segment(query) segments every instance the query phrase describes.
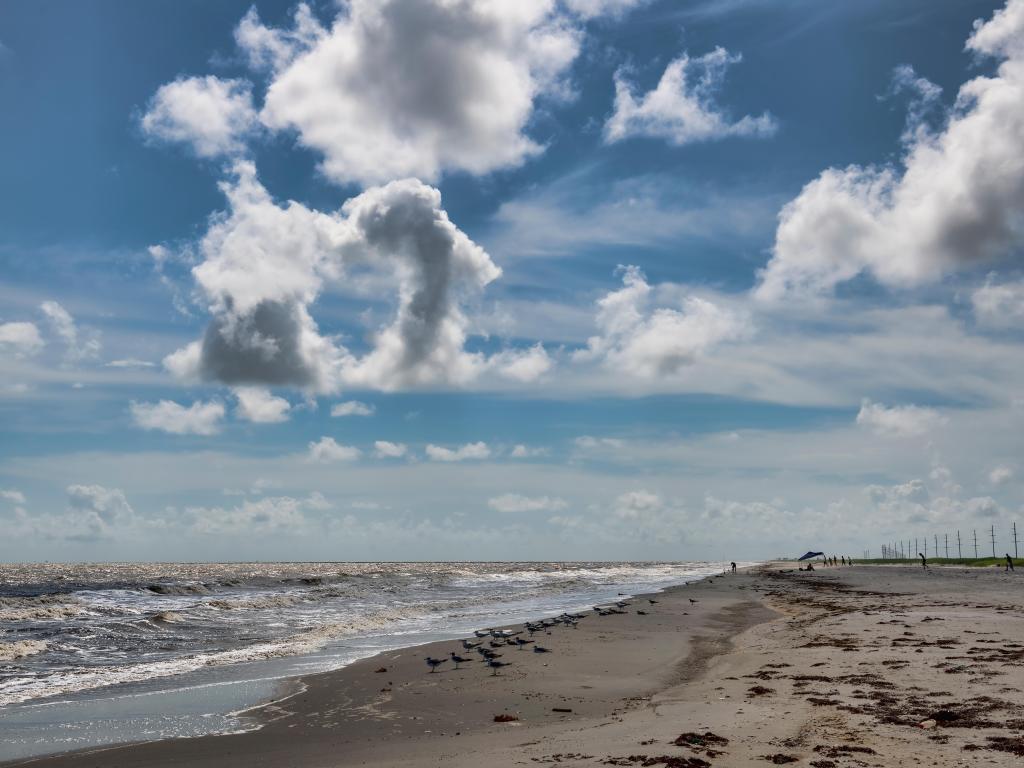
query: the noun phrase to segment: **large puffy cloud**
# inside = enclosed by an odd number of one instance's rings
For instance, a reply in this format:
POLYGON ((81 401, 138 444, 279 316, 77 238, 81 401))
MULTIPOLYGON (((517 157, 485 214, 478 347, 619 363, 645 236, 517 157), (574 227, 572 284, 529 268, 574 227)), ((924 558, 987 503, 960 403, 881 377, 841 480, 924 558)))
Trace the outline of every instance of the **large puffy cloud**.
POLYGON ((10 350, 17 355, 33 355, 40 351, 45 344, 37 326, 30 322, 9 322, 0 324, 0 349, 10 350))
POLYGON ((887 286, 907 287, 935 280, 950 272, 1005 260, 1019 253, 1024 240, 1024 109, 1024 0, 1011 0, 986 23, 978 23, 966 46, 969 52, 1002 60, 994 77, 981 76, 964 83, 941 131, 931 131, 920 124, 903 135, 908 145, 901 166, 828 168, 782 210, 772 257, 762 274, 757 296, 775 300, 790 292, 822 293, 865 272, 887 286))
POLYGON ((577 351, 573 358, 578 362, 597 360, 607 367, 633 377, 652 378, 675 374, 721 342, 739 338, 747 332, 747 321, 735 312, 702 298, 690 296, 683 300, 681 310, 667 307, 651 309, 651 287, 638 267, 630 266, 623 270, 623 288, 608 294, 598 302, 597 323, 601 333, 589 339, 586 348, 577 351))
POLYGON ((157 430, 179 435, 192 434, 207 436, 217 434, 225 414, 224 404, 215 401, 207 402, 197 401, 187 407, 173 401, 162 400, 156 403, 141 403, 133 401, 130 405, 130 412, 136 425, 146 430, 157 430))
POLYGON ((188 144, 199 157, 209 158, 240 153, 245 149, 245 140, 258 127, 257 116, 252 100, 251 84, 243 80, 218 78, 214 76, 180 78, 159 88, 150 101, 147 111, 140 119, 141 130, 150 138, 161 141, 188 144))
POLYGON ((704 56, 692 58, 685 54, 669 63, 656 87, 638 99, 632 86, 621 71, 615 75, 615 109, 604 128, 605 141, 612 142, 639 136, 665 139, 675 145, 725 138, 731 136, 763 137, 773 135, 777 128, 776 120, 767 112, 757 117, 747 116, 733 122, 716 104, 715 96, 723 81, 728 67, 742 59, 739 55, 731 55, 723 48, 719 47, 704 56))
POLYGON ((257 179, 252 163, 237 163, 233 180, 222 184, 230 210, 214 217, 198 248, 204 260, 192 271, 214 317, 202 338, 165 358, 165 366, 182 378, 215 381, 231 385, 288 385, 319 393, 335 392, 342 384, 389 390, 437 384, 464 384, 489 368, 519 379, 544 370, 537 348, 516 357, 496 356, 492 364, 482 355, 464 349, 469 322, 461 307, 501 274, 488 255, 451 222, 442 207, 439 191, 416 180, 404 180, 368 190, 345 203, 340 212, 324 214, 294 202, 279 207, 257 179), (358 356, 321 333, 309 310, 328 282, 339 286, 348 267, 372 271, 397 290, 398 300, 393 321, 375 330, 368 353, 358 356))
POLYGON ((320 27, 306 8, 298 11, 294 30, 275 30, 264 26, 252 12, 243 20, 235 37, 253 63, 274 69, 260 118, 269 129, 295 130, 301 143, 323 154, 322 170, 332 180, 374 183, 409 175, 432 180, 448 169, 478 174, 517 165, 543 149, 524 132, 540 96, 565 94, 564 74, 579 51, 579 32, 557 12, 555 0, 526 0, 514 3, 497 3, 484 0, 351 0, 329 30, 320 27))
POLYGON ((934 427, 946 423, 946 419, 937 411, 933 409, 914 405, 896 406, 888 407, 880 403, 874 403, 867 399, 863 401, 855 421, 860 426, 871 429, 877 435, 887 437, 912 437, 926 434, 934 427))

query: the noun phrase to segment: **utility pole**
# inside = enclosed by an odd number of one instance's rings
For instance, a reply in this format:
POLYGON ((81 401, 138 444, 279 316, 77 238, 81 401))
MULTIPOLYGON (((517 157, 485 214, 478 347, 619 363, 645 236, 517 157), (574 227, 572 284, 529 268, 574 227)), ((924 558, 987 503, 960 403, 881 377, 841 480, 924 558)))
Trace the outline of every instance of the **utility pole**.
POLYGON ((927 541, 927 537, 925 536, 922 540, 924 552, 923 553, 926 559, 928 556, 927 541))
POLYGON ((994 558, 996 557, 995 550, 995 544, 994 525, 992 525, 990 531, 992 547, 992 557, 994 558))
POLYGON ((948 533, 944 534, 945 540, 945 556, 948 561, 949 558, 949 540, 948 533))
POLYGON ((977 560, 978 558, 978 552, 977 537, 976 528, 973 531, 974 555, 974 559, 977 560))
POLYGON ((914 551, 915 553, 919 553, 920 551, 918 543, 918 540, 915 536, 914 543, 914 551))
POLYGON ((937 534, 934 534, 934 556, 937 560, 939 557, 939 552, 937 534))
POLYGON ((1018 550, 1018 538, 1017 533, 1016 522, 1014 522, 1012 528, 1013 532, 1014 550, 1014 555, 1015 559, 1019 557, 1018 550))
POLYGON ((958 559, 962 560, 962 553, 960 533, 957 529, 957 539, 958 555, 958 559))

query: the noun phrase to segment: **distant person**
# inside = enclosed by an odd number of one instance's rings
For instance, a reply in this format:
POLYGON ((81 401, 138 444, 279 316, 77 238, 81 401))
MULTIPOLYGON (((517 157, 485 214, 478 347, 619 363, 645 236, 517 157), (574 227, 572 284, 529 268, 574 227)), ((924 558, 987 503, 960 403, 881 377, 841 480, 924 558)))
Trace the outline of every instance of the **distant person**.
POLYGON ((845 557, 846 556, 841 556, 840 559, 841 563, 843 566, 847 565, 847 561, 845 557))
POLYGON ((922 564, 923 569, 927 569, 927 562, 925 556, 921 553, 919 553, 919 559, 920 557, 922 564))
POLYGON ((851 566, 853 565, 853 561, 851 557, 847 557, 847 564, 851 566))
POLYGON ((731 562, 731 569, 732 573, 736 573, 737 571, 737 566, 736 562, 731 562))
POLYGON ((1005 556, 1006 565, 1004 571, 1010 571, 1010 572, 1014 571, 1014 565, 1013 560, 1008 553, 1005 556))
POLYGON ((813 571, 814 569, 812 564, 810 563, 808 563, 806 569, 808 571, 813 571))

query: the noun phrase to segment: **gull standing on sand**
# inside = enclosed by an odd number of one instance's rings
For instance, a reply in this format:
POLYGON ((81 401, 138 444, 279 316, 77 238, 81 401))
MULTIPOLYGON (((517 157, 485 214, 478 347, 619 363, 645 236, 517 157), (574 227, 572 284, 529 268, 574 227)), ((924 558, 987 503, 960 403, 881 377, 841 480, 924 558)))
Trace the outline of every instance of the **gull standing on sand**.
POLYGON ((459 669, 459 665, 462 663, 468 663, 472 661, 472 659, 462 657, 458 655, 454 652, 450 652, 450 658, 454 663, 455 669, 459 669))
POLYGON ((492 676, 497 675, 500 668, 504 667, 509 665, 509 662, 502 662, 495 659, 488 659, 487 665, 492 668, 492 676))
POLYGON ((447 659, 439 659, 428 656, 425 660, 430 669, 431 674, 436 671, 436 668, 447 661, 447 659))

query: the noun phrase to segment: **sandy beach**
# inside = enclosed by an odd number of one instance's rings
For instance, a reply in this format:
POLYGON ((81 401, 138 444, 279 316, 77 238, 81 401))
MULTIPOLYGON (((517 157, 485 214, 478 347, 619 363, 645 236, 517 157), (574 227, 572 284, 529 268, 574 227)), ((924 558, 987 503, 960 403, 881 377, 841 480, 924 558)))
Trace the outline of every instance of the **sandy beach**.
POLYGON ((561 626, 533 637, 551 653, 502 648, 502 660, 512 662, 495 675, 477 660, 455 670, 450 662, 430 674, 423 658, 462 649, 456 642, 440 643, 383 654, 335 672, 304 678, 287 697, 256 712, 264 727, 244 734, 127 745, 17 762, 6 765, 131 767, 138 766, 342 766, 599 765, 684 767, 786 764, 815 766, 1018 765, 1024 753, 1024 607, 1019 576, 992 569, 861 566, 800 572, 779 564, 717 577, 648 597, 633 598, 622 614, 586 616, 576 629, 561 626))

